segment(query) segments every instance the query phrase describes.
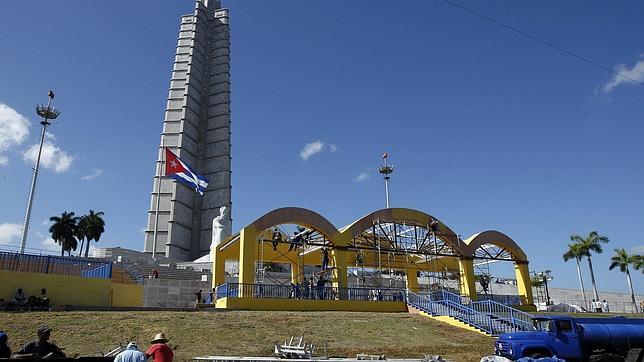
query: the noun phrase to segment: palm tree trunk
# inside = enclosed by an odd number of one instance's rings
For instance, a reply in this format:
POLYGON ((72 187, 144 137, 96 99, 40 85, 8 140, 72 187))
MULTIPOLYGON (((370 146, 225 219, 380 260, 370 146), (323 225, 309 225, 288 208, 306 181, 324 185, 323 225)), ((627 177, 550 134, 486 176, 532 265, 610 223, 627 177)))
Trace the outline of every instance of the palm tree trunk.
POLYGON ((85 257, 88 257, 89 248, 91 240, 91 239, 88 238, 85 252, 85 257))
POLYGON ((585 294, 585 290, 582 277, 580 266, 580 260, 576 258, 574 259, 576 259, 578 275, 579 280, 584 303, 584 308, 588 309, 588 305, 585 294))
POLYGON ((588 260, 591 278, 591 281, 595 298, 595 300, 600 300, 598 294, 595 281, 591 258, 589 255, 588 260))
POLYGON ((78 256, 81 257, 82 255, 84 243, 84 239, 82 239, 81 242, 80 250, 78 256))
POLYGON ((634 294, 630 272, 628 266, 627 267, 626 272, 629 289, 631 293, 631 298, 634 308, 635 312, 637 313, 639 312, 637 306, 634 294))
POLYGON ((64 247, 64 243, 61 243, 61 257, 64 257, 64 250, 65 252, 64 247))

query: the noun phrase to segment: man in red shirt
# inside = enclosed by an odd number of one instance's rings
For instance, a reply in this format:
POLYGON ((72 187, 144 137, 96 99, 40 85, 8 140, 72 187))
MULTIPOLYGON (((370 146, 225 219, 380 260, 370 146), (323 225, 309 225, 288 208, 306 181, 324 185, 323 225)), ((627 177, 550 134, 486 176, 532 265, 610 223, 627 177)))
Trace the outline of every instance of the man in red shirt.
POLYGON ((172 362, 174 354, 170 347, 165 343, 169 342, 164 333, 157 333, 151 343, 151 345, 145 353, 148 358, 152 357, 155 362, 172 362))

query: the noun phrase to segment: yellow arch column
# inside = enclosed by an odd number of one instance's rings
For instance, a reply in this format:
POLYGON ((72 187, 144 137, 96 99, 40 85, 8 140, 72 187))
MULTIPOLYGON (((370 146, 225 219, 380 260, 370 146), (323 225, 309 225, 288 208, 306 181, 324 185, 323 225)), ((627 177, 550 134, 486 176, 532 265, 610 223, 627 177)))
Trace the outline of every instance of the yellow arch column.
POLYGON ((515 274, 517 282, 518 293, 521 300, 521 305, 534 305, 531 282, 529 272, 528 265, 528 261, 516 261, 515 264, 515 274))
POLYGON ((218 285, 225 283, 225 258, 224 253, 218 250, 218 247, 216 247, 211 250, 211 259, 213 264, 212 267, 213 272, 212 273, 212 283, 211 288, 215 288, 218 285))
POLYGON ((292 262, 290 263, 291 269, 291 283, 298 285, 301 284, 305 276, 304 275, 304 267, 302 257, 301 259, 298 255, 298 259, 297 262, 292 262))
POLYGON ((469 257, 461 257, 459 260, 460 284, 460 291, 461 295, 469 297, 472 301, 477 301, 477 296, 475 282, 473 262, 473 258, 469 257))
MULTIPOLYGON (((256 258, 256 246, 257 242, 256 240, 257 232, 254 226, 250 225, 241 230, 240 234, 239 259, 239 283, 248 284, 254 284, 255 280, 256 258)), ((239 298, 253 298, 253 288, 249 286, 241 287, 240 285, 239 294, 239 298)))
POLYGON ((406 270, 406 285, 408 290, 412 292, 417 293, 419 292, 418 275, 418 270, 409 268, 407 269, 406 270))
POLYGON ((347 273, 347 251, 334 248, 333 247, 331 256, 334 264, 334 268, 332 270, 332 275, 333 287, 338 289, 338 296, 340 300, 346 299, 346 291, 348 286, 347 273))

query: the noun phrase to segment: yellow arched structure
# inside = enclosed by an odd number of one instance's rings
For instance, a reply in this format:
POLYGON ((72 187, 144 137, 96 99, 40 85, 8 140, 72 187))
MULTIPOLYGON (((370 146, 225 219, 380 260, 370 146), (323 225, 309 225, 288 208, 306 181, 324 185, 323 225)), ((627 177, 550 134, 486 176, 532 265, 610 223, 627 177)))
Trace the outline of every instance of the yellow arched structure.
POLYGON ((466 284, 468 289, 474 287, 473 267, 472 262, 477 255, 477 250, 485 245, 494 245, 499 247, 511 255, 511 259, 515 265, 515 273, 519 295, 523 304, 533 304, 532 290, 528 266, 528 260, 524 251, 508 236, 498 231, 493 230, 489 230, 475 234, 464 240, 464 247, 462 248, 464 256, 462 259, 463 269, 461 276, 466 284), (470 271, 472 275, 469 277, 470 271))
MULTIPOLYGON (((347 266, 356 261, 357 240, 378 223, 382 222, 398 224, 407 227, 422 227, 428 230, 431 222, 438 222, 438 230, 434 233, 440 236, 442 246, 448 253, 436 253, 435 257, 446 270, 458 271, 460 276, 461 294, 469 296, 472 300, 476 299, 473 261, 481 247, 488 244, 495 245, 509 253, 514 264, 522 304, 533 304, 528 271, 528 261, 524 252, 513 240, 503 233, 491 230, 475 234, 465 240, 461 240, 456 233, 440 220, 429 214, 416 210, 404 208, 393 208, 374 211, 339 230, 319 213, 303 208, 287 207, 274 210, 257 219, 211 250, 213 263, 213 287, 225 282, 225 260, 235 259, 239 261, 239 284, 254 284, 256 264, 259 253, 268 257, 271 261, 291 264, 292 280, 294 284, 300 283, 304 265, 319 265, 319 258, 311 253, 307 254, 303 253, 294 258, 285 253, 276 252, 266 243, 257 241, 270 239, 270 228, 282 224, 296 224, 317 231, 329 242, 331 249, 330 256, 333 264, 332 279, 333 285, 341 290, 347 287, 347 266)), ((407 277, 407 288, 414 292, 418 290, 417 273, 421 266, 427 270, 434 268, 420 253, 411 252, 403 257, 393 255, 392 269, 404 271, 407 277)), ((239 297, 252 297, 252 293, 244 295, 241 288, 239 297)), ((401 253, 408 251, 400 248, 401 253)), ((375 263, 372 259, 366 263, 375 263)))

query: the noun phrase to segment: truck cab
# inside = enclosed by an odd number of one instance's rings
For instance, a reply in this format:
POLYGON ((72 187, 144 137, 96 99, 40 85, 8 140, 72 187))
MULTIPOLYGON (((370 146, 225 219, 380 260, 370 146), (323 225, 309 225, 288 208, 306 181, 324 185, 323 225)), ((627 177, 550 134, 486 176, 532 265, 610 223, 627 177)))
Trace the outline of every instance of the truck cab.
POLYGON ((580 327, 573 318, 566 316, 551 316, 547 317, 537 317, 533 319, 533 323, 536 330, 529 332, 519 332, 502 334, 495 343, 495 354, 514 360, 524 357, 538 358, 551 356, 555 356, 569 360, 579 360, 583 358, 580 336, 580 327))

